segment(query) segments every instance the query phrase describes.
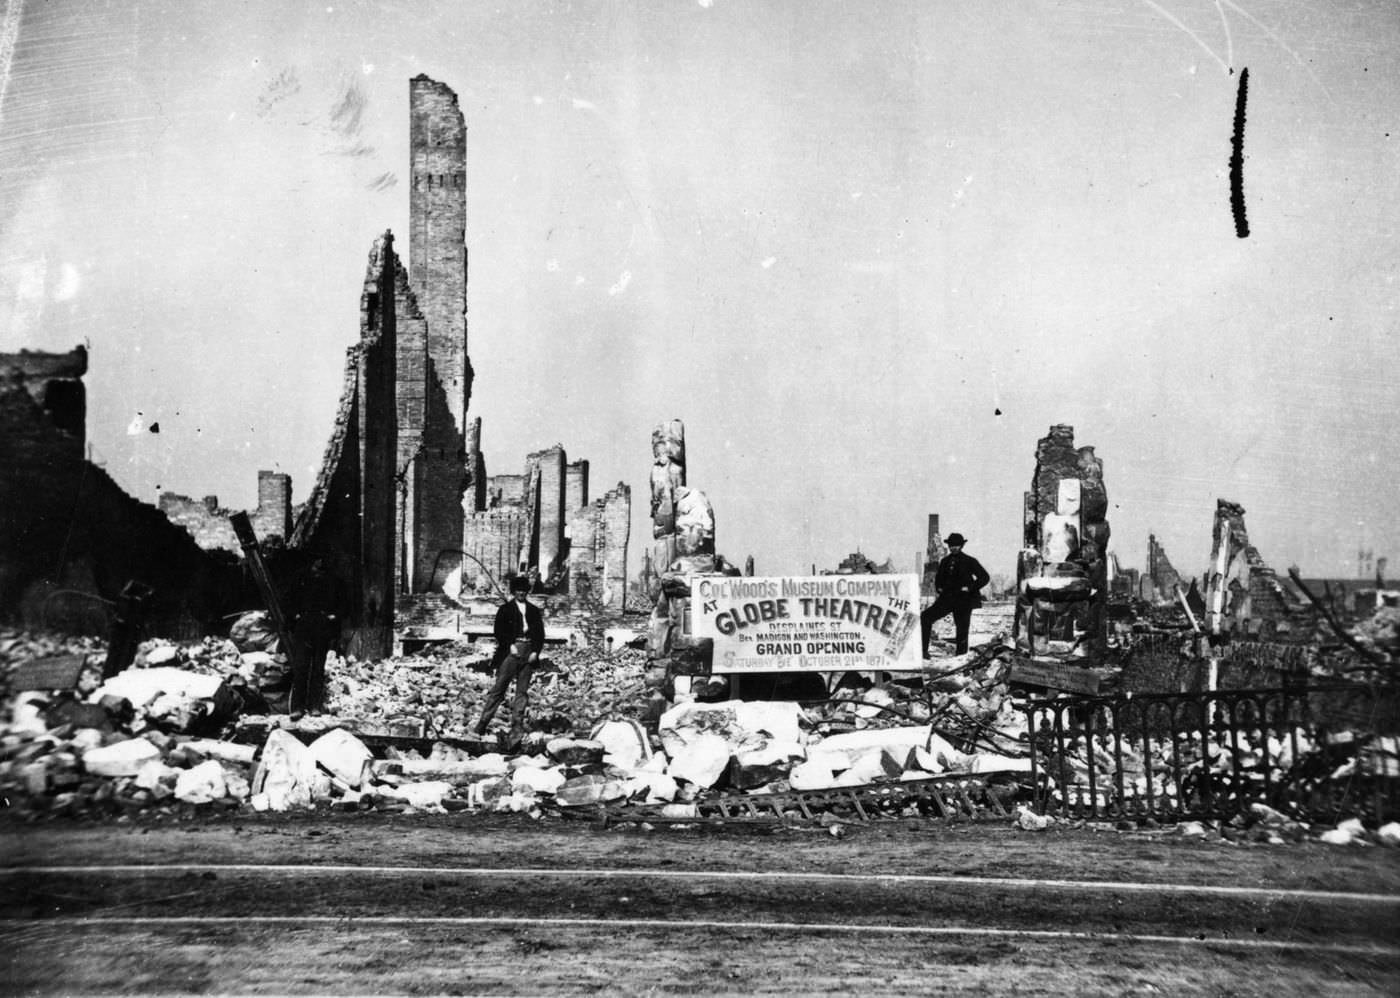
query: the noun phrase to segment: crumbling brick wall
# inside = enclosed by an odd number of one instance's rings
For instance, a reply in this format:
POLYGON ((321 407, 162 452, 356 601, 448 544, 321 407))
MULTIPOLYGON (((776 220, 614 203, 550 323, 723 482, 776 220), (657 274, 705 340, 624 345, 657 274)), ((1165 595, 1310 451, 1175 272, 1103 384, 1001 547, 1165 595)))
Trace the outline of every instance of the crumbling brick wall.
POLYGON ((577 607, 620 611, 626 608, 627 592, 626 566, 631 514, 631 489, 620 481, 617 486, 592 503, 575 511, 570 520, 569 565, 568 587, 577 607))
MULTIPOLYGON (((172 522, 185 529, 204 550, 223 550, 240 556, 242 549, 228 517, 237 511, 220 506, 217 496, 211 495, 198 500, 171 492, 163 492, 159 498, 159 508, 172 522)), ((258 473, 258 506, 247 512, 260 542, 286 542, 292 535, 291 475, 261 469, 258 473)))
POLYGON ((531 521, 523 504, 511 503, 474 513, 466 519, 464 551, 470 556, 463 563, 463 592, 490 593, 506 586, 506 579, 520 570, 522 555, 528 555, 531 532, 531 521))

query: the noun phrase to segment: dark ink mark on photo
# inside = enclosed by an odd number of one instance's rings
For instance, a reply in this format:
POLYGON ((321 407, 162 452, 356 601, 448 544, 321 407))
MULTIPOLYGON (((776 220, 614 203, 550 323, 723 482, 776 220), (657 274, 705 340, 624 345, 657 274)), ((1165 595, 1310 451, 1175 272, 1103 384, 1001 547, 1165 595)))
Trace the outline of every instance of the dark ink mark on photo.
POLYGON ((1248 238, 1249 230, 1244 201, 1242 169, 1243 163, 1243 139, 1246 114, 1245 110, 1247 97, 1248 79, 1248 68, 1243 68, 1240 73, 1235 110, 1230 165, 1231 204, 1237 238, 1248 238))

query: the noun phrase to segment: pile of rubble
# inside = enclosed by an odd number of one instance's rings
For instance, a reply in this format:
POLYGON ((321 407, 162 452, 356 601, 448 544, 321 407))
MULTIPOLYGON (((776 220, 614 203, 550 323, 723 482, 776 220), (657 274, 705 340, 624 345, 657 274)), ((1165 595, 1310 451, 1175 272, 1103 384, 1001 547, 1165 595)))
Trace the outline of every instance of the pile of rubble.
MULTIPOLYGON (((448 645, 437 650, 370 663, 342 659, 328 665, 326 712, 356 731, 408 731, 421 721, 419 734, 442 738, 466 738, 494 678, 490 670, 491 651, 448 645)), ((645 653, 624 647, 605 655, 593 650, 548 650, 535 674, 530 691, 530 727, 557 732, 583 725, 586 730, 594 721, 613 712, 640 717, 643 708, 642 679, 645 653)))
MULTIPOLYGON (((1014 784, 1029 774, 1029 735, 1007 682, 1008 648, 993 644, 946 663, 920 681, 856 684, 821 702, 682 702, 668 709, 650 733, 642 723, 645 657, 635 650, 557 652, 532 689, 529 734, 506 754, 503 745, 466 736, 489 683, 488 656, 449 650, 368 664, 340 658, 329 665, 328 713, 303 717, 274 712, 287 665, 259 619, 240 621, 231 638, 180 645, 158 640, 142 644, 132 667, 102 682, 103 651, 94 640, 64 641, 0 632, 0 680, 12 710, 0 734, 0 793, 14 812, 32 815, 111 815, 178 806, 276 811, 307 808, 435 812, 477 810, 543 813, 594 806, 646 805, 680 821, 717 796, 775 794, 899 784, 954 774, 1002 774, 1014 784), (71 691, 14 690, 10 684, 23 662, 64 653, 79 656, 85 667, 71 691), (395 737, 396 727, 412 720, 416 737, 395 737)), ((1073 773, 1088 773, 1084 744, 1074 744, 1064 756, 1073 773)), ((1044 828, 1055 823, 1023 811, 1017 824, 1044 828)), ((1143 759, 1140 771, 1161 769, 1162 760, 1143 759)), ((1278 832, 1279 838, 1297 837, 1297 823, 1278 832)))
POLYGON ((272 810, 321 805, 341 808, 525 810, 624 801, 686 805, 704 794, 854 786, 937 774, 1026 768, 1026 760, 997 753, 991 733, 1013 727, 1016 719, 995 658, 973 657, 942 679, 939 691, 888 684, 843 692, 806 710, 793 703, 684 703, 666 713, 651 736, 638 720, 645 706, 643 653, 622 647, 614 652, 560 651, 541 669, 531 690, 530 732, 509 758, 467 734, 491 680, 488 655, 451 649, 370 664, 342 658, 328 662, 327 714, 303 717, 283 714, 288 668, 264 619, 252 614, 236 623, 229 638, 181 644, 155 639, 139 646, 132 667, 102 682, 103 651, 93 639, 67 641, 0 633, 0 689, 11 703, 11 718, 0 733, 0 789, 18 810, 47 814, 116 813, 183 803, 272 810), (11 682, 24 662, 65 653, 79 656, 84 668, 70 690, 13 690, 11 682))

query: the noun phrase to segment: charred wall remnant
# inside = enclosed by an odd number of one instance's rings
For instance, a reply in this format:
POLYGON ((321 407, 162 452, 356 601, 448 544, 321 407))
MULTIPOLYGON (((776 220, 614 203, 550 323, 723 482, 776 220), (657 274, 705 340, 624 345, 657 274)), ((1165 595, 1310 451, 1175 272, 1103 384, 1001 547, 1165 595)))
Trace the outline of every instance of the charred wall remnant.
MULTIPOLYGON (((1212 550, 1205 595, 1207 631, 1218 638, 1250 638, 1265 641, 1287 641, 1295 632, 1291 619, 1303 612, 1302 602, 1292 596, 1249 539, 1244 520, 1245 509, 1236 503, 1219 498, 1214 521, 1212 550)), ((1296 629, 1299 637, 1311 634, 1311 626, 1296 629)))
POLYGON ((0 613, 32 626, 102 634, 108 625, 109 608, 119 603, 123 588, 133 579, 154 590, 145 623, 153 632, 195 637, 226 613, 240 608, 241 585, 234 559, 203 552, 186 531, 174 525, 154 507, 127 495, 103 469, 84 458, 86 351, 81 347, 64 354, 28 352, 0 355, 0 509, 0 613))
POLYGON ((293 532, 292 545, 308 559, 320 560, 328 573, 345 584, 350 605, 346 607, 347 650, 363 658, 386 657, 392 646, 393 598, 399 565, 396 471, 398 454, 395 277, 398 265, 390 232, 377 239, 370 253, 361 300, 361 341, 348 349, 342 393, 331 438, 316 482, 293 532))
POLYGON ((1018 561, 1018 597, 1014 628, 1018 648, 1036 655, 1071 655, 1090 658, 1102 652, 1106 639, 1104 606, 1107 598, 1107 547, 1110 531, 1106 518, 1108 504, 1102 476, 1102 463, 1091 446, 1075 448, 1071 425, 1057 424, 1038 442, 1035 471, 1024 504, 1024 545, 1018 561))

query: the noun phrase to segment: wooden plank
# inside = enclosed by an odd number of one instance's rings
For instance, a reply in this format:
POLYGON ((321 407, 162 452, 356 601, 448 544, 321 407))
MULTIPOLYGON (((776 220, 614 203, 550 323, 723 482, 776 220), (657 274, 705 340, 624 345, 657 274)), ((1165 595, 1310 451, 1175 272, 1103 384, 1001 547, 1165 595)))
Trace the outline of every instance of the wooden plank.
POLYGON ((1083 667, 1056 663, 1018 661, 1013 663, 1009 676, 1009 682, 1052 688, 1069 692, 1093 694, 1098 692, 1100 680, 1099 674, 1083 667))

